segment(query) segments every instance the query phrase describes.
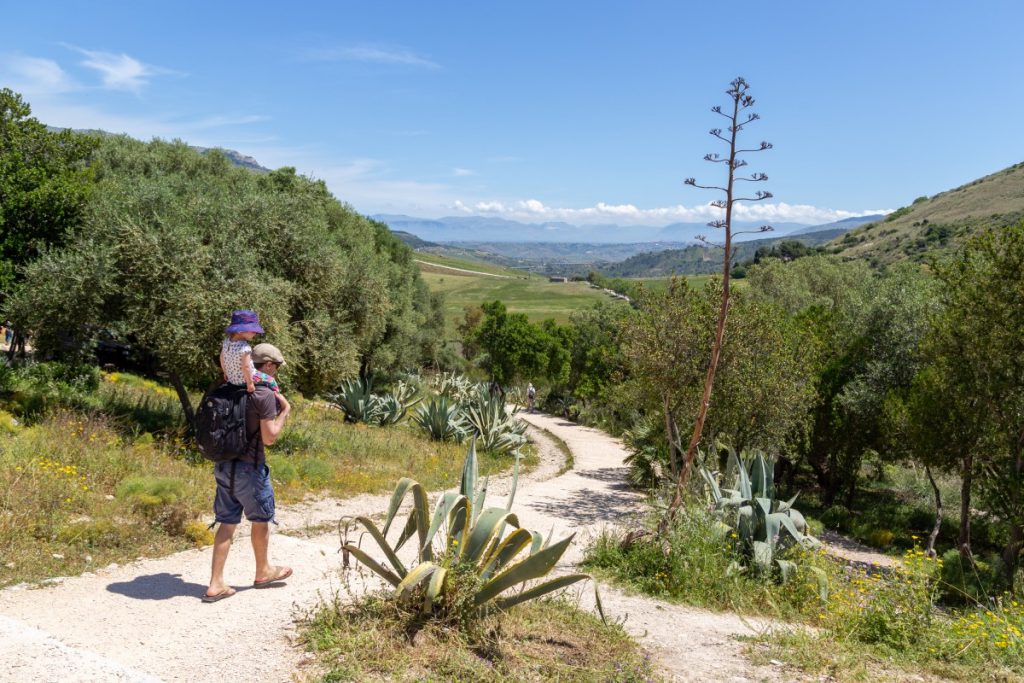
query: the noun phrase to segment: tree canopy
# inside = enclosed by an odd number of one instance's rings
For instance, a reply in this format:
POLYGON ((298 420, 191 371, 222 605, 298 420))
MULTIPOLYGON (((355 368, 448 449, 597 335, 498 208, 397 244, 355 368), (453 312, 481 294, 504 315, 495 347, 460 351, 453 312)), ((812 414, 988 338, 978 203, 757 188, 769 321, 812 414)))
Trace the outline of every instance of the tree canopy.
POLYGON ((31 108, 17 93, 5 88, 0 90, 0 295, 8 292, 18 276, 18 269, 37 256, 45 246, 61 243, 68 229, 78 225, 92 186, 92 169, 86 164, 99 140, 93 137, 78 135, 69 131, 54 132, 31 116, 31 108))
POLYGON ((217 375, 216 357, 231 310, 250 307, 260 313, 269 341, 280 347, 289 361, 285 377, 302 391, 319 392, 358 371, 391 370, 416 366, 430 356, 441 326, 439 301, 429 295, 407 248, 382 225, 363 217, 332 197, 323 183, 304 178, 288 167, 262 175, 235 167, 220 152, 200 153, 180 142, 141 143, 126 137, 109 137, 97 148, 91 167, 97 181, 79 227, 70 233, 64 246, 48 249, 25 269, 25 285, 10 304, 42 354, 65 355, 88 347, 98 329, 112 329, 152 356, 159 368, 170 373, 176 385, 203 386, 217 375))

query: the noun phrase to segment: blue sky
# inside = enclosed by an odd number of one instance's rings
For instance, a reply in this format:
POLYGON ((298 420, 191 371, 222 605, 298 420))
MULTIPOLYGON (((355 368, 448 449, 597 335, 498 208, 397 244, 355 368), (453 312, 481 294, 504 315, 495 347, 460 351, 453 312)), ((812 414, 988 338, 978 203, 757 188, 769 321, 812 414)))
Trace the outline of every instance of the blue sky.
POLYGON ((658 225, 707 220, 713 195, 681 184, 690 175, 714 185, 722 168, 702 161, 705 152, 720 150, 707 131, 721 123, 709 110, 737 74, 748 79, 762 119, 749 130, 749 141, 771 140, 776 149, 751 157, 751 170, 767 171, 774 200, 750 209, 749 219, 812 223, 897 207, 1024 160, 1020 119, 1024 106, 1024 52, 1019 49, 1024 2, 733 2, 731 14, 712 2, 425 2, 217 3, 177 2, 6 2, 0 17, 0 85, 20 91, 48 124, 123 132, 141 138, 180 138, 192 144, 233 148, 271 167, 289 165, 325 181, 336 195, 364 213, 403 213, 420 216, 483 214, 525 220, 658 225))

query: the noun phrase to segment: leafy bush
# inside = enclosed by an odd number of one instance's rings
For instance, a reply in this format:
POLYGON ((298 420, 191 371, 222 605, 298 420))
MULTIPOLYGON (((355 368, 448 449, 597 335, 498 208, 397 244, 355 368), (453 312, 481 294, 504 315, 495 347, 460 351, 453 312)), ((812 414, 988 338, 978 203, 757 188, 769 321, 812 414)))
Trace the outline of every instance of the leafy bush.
POLYGON ((459 490, 443 493, 431 514, 424 486, 404 477, 394 491, 383 528, 379 529, 369 517, 359 516, 344 526, 342 545, 346 567, 350 554, 393 586, 396 601, 418 606, 424 616, 450 621, 464 628, 471 628, 478 618, 493 610, 503 610, 561 589, 590 577, 585 574, 564 575, 526 589, 527 582, 544 577, 553 569, 571 542, 574 534, 552 545, 538 532, 521 528, 516 515, 510 511, 518 477, 518 459, 506 508, 484 507, 488 482, 479 485, 475 446, 471 444, 465 460, 459 490), (383 552, 387 562, 379 562, 348 537, 353 523, 361 525, 383 552), (411 493, 413 507, 396 543, 392 546, 386 538, 404 500, 411 493), (414 535, 416 539, 416 565, 408 569, 397 553, 414 535))
POLYGON ((950 549, 941 556, 941 585, 943 601, 952 604, 987 604, 990 596, 997 594, 1002 587, 1003 581, 1000 573, 995 567, 1001 566, 1001 560, 997 557, 991 562, 985 561, 978 557, 974 558, 973 563, 965 561, 957 549, 950 549))
POLYGON ((623 440, 629 451, 629 455, 623 461, 628 465, 630 482, 635 486, 645 488, 652 488, 661 481, 668 466, 668 454, 664 433, 653 418, 647 417, 640 419, 628 430, 623 435, 623 440))
POLYGON ((849 509, 841 505, 833 505, 825 510, 820 516, 820 520, 826 528, 842 531, 848 531, 850 527, 851 513, 849 509))

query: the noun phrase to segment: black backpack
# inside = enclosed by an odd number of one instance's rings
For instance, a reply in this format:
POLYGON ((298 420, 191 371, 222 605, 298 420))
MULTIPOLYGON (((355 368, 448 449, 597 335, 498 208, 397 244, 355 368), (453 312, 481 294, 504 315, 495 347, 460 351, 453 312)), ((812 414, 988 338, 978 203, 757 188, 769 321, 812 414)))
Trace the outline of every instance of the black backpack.
POLYGON ((248 396, 245 386, 225 383, 205 393, 200 403, 195 419, 197 441, 205 458, 214 462, 230 461, 245 455, 249 442, 246 431, 246 416, 248 396))

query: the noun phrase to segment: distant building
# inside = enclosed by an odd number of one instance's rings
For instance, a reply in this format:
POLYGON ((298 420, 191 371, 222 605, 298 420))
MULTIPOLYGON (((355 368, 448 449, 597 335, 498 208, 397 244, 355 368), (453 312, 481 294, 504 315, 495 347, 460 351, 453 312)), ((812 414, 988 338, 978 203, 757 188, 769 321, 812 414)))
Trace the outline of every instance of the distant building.
POLYGON ((549 276, 549 282, 564 283, 568 282, 568 278, 561 276, 549 276))

